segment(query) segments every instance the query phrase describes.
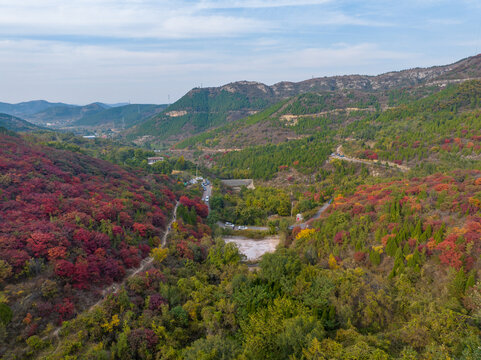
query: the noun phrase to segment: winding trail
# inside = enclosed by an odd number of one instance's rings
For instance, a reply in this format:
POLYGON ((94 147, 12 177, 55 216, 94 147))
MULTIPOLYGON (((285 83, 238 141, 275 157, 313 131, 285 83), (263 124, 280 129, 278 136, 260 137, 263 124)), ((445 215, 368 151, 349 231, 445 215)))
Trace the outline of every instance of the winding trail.
MULTIPOLYGON (((146 270, 153 262, 153 257, 149 256, 142 260, 139 266, 132 273, 127 276, 119 283, 115 283, 110 286, 102 291, 102 298, 98 302, 91 306, 88 310, 89 311, 99 305, 105 300, 105 296, 111 293, 114 293, 121 288, 121 286, 125 284, 127 280, 135 276, 139 273, 146 270)), ((171 219, 162 238, 161 247, 165 247, 168 236, 171 230, 171 227, 174 221, 176 221, 176 214, 179 203, 178 200, 173 210, 173 214, 171 219)))
POLYGON ((336 150, 336 154, 331 154, 329 158, 332 159, 337 159, 346 161, 351 162, 360 163, 370 165, 378 164, 379 165, 387 164, 391 167, 393 167, 397 168, 403 172, 406 172, 410 170, 410 168, 404 165, 399 165, 395 163, 389 161, 369 160, 355 158, 349 157, 344 154, 342 150, 342 145, 339 145, 336 150))

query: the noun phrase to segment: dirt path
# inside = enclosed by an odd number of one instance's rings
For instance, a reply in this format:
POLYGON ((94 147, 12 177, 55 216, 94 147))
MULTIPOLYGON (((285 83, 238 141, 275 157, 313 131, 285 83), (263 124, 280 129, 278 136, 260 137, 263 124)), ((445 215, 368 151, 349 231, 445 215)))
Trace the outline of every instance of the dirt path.
POLYGON ((321 117, 330 114, 337 114, 343 112, 349 113, 357 111, 367 111, 374 112, 376 109, 373 107, 362 108, 350 107, 346 107, 348 108, 343 108, 328 110, 320 112, 315 113, 298 115, 288 114, 281 115, 279 118, 280 120, 285 122, 289 125, 293 126, 296 125, 299 119, 306 118, 321 117))
MULTIPOLYGON (((114 293, 121 288, 121 286, 125 284, 127 280, 135 276, 139 273, 146 270, 153 262, 153 258, 149 256, 142 260, 142 261, 138 267, 129 275, 123 279, 122 283, 115 283, 110 286, 102 291, 102 298, 96 303, 87 310, 90 311, 94 308, 99 305, 105 300, 105 296, 111 293, 114 293)), ((179 203, 178 201, 177 201, 173 211, 173 215, 170 221, 162 238, 161 242, 161 246, 165 247, 168 235, 169 235, 173 222, 176 221, 176 213, 179 203)))
POLYGON ((360 163, 370 165, 377 164, 381 165, 383 164, 387 164, 391 167, 393 167, 397 168, 403 172, 406 172, 410 170, 410 168, 404 165, 399 165, 395 163, 389 161, 369 160, 355 158, 349 157, 345 155, 344 154, 342 150, 342 145, 339 145, 336 150, 336 153, 331 155, 330 156, 331 159, 336 159, 343 160, 351 162, 360 163))

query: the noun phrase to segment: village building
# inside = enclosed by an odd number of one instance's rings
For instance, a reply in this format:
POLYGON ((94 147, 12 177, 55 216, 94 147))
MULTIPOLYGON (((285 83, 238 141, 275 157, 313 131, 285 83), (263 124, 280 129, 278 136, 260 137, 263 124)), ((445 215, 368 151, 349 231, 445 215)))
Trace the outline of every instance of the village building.
POLYGON ((148 157, 148 165, 152 165, 156 163, 157 162, 164 161, 164 157, 148 157))

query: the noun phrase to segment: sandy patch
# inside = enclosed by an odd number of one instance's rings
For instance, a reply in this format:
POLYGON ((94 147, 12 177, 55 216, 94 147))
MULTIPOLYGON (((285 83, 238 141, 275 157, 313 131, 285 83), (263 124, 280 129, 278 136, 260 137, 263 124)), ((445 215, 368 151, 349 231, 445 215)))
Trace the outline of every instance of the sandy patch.
POLYGON ((226 243, 232 242, 236 244, 240 252, 246 256, 248 261, 252 261, 259 260, 261 256, 266 253, 270 253, 274 252, 276 248, 280 241, 279 236, 270 236, 260 240, 251 239, 246 237, 240 236, 226 236, 223 238, 226 243))

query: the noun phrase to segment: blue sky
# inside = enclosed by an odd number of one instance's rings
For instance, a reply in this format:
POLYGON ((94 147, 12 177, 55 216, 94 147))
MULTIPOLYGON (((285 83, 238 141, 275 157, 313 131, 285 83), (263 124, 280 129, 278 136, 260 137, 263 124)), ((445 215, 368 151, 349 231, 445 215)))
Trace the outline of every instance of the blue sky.
POLYGON ((237 80, 252 80, 271 84, 281 81, 299 81, 313 77, 358 73, 373 74, 414 67, 446 64, 481 52, 481 0, 444 1, 440 0, 297 0, 201 0, 168 1, 160 0, 0 0, 0 101, 15 102, 36 99, 82 104, 95 101, 112 102, 164 103, 176 100, 195 86, 217 86, 237 80))

